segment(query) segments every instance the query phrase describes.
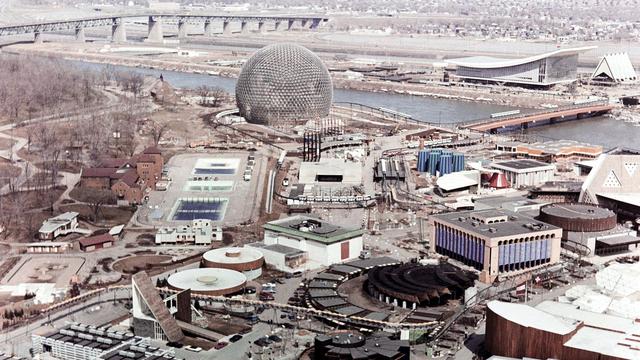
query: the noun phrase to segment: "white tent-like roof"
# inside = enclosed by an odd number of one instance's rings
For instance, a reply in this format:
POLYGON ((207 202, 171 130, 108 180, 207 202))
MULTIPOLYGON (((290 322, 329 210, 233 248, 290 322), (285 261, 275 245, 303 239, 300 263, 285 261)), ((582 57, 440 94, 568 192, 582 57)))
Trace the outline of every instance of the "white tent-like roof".
POLYGON ((614 54, 605 55, 601 60, 592 75, 592 78, 601 76, 605 76, 616 82, 625 82, 637 80, 637 75, 627 53, 618 53, 614 54))

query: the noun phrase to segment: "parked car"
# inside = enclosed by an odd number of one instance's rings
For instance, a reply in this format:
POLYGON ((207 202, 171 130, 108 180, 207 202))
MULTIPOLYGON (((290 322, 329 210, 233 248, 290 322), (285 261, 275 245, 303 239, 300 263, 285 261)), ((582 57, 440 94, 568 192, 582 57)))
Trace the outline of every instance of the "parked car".
POLYGON ((232 336, 229 340, 230 342, 234 343, 242 339, 243 338, 242 335, 238 334, 236 334, 232 336))
POLYGON ((255 294, 256 292, 256 288, 252 286, 247 286, 244 291, 246 295, 247 294, 255 294))
POLYGON ((227 342, 219 341, 214 345, 214 349, 219 350, 227 346, 228 344, 227 342))
POLYGON ((260 302, 261 301, 270 301, 274 300, 274 295, 268 292, 261 292, 259 295, 260 302))
POLYGON ((269 340, 274 341, 272 342, 278 343, 282 342, 282 340, 279 336, 275 335, 271 335, 267 338, 269 338, 269 340))
POLYGON ((276 282, 280 284, 284 284, 286 283, 284 279, 280 278, 276 278, 278 279, 275 279, 275 283, 276 282))

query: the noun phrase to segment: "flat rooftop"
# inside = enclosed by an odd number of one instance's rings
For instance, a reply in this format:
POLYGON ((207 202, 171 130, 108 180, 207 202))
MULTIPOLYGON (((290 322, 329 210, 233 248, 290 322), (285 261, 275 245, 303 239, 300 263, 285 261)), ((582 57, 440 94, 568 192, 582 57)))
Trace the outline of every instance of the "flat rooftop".
POLYGON ((458 227, 461 227, 468 232, 484 238, 496 238, 526 234, 552 230, 559 230, 560 228, 537 220, 525 215, 506 210, 493 210, 488 210, 455 212, 433 215, 432 218, 436 221, 458 227), (481 219, 489 219, 496 222, 485 222, 481 219))
POLYGON ((609 218, 616 215, 614 212, 606 208, 585 204, 563 204, 555 204, 545 207, 542 211, 547 214, 564 218, 573 219, 599 220, 605 218, 609 218))
POLYGON ((361 236, 365 230, 358 228, 344 228, 313 217, 299 215, 269 222, 263 225, 264 229, 310 240, 326 244, 329 244, 361 236))
POLYGON ((527 172, 549 170, 554 170, 555 168, 553 165, 534 160, 526 159, 518 159, 512 160, 502 161, 491 164, 491 167, 502 170, 514 172, 527 172))

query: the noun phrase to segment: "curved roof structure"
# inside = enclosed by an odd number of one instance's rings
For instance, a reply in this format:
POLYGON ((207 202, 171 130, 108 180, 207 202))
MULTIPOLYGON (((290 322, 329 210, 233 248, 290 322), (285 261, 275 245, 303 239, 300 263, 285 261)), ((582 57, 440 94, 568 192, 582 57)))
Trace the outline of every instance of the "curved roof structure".
POLYGON ((263 255, 259 250, 248 247, 230 247, 226 248, 223 248, 211 250, 204 253, 203 258, 204 260, 216 263, 227 264, 242 264, 252 262, 263 258, 263 255))
POLYGON ((487 303, 487 307, 494 313, 503 318, 524 327, 532 328, 556 334, 563 335, 567 334, 576 329, 577 323, 564 320, 527 305, 510 303, 493 300, 487 303))
POLYGON ((589 46, 585 47, 560 49, 550 52, 527 57, 514 59, 483 56, 478 56, 472 57, 451 59, 447 60, 448 63, 460 66, 487 69, 500 68, 520 65, 533 62, 547 58, 553 57, 578 54, 584 52, 597 48, 596 46, 589 46))
POLYGON ((245 275, 240 272, 234 270, 215 268, 198 268, 181 271, 171 275, 167 280, 170 287, 175 289, 182 290, 190 289, 192 292, 209 295, 224 295, 231 294, 240 290, 245 286, 247 279, 245 275))

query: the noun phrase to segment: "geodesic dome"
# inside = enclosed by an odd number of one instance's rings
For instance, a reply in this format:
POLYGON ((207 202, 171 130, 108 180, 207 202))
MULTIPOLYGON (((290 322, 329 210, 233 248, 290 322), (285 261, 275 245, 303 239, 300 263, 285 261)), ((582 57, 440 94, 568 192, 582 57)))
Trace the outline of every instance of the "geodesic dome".
POLYGON ((236 102, 242 116, 249 122, 270 125, 281 125, 285 123, 298 123, 303 121, 323 118, 329 115, 333 96, 331 79, 328 71, 321 59, 309 50, 301 46, 287 43, 268 45, 257 51, 243 66, 236 85, 236 102))

